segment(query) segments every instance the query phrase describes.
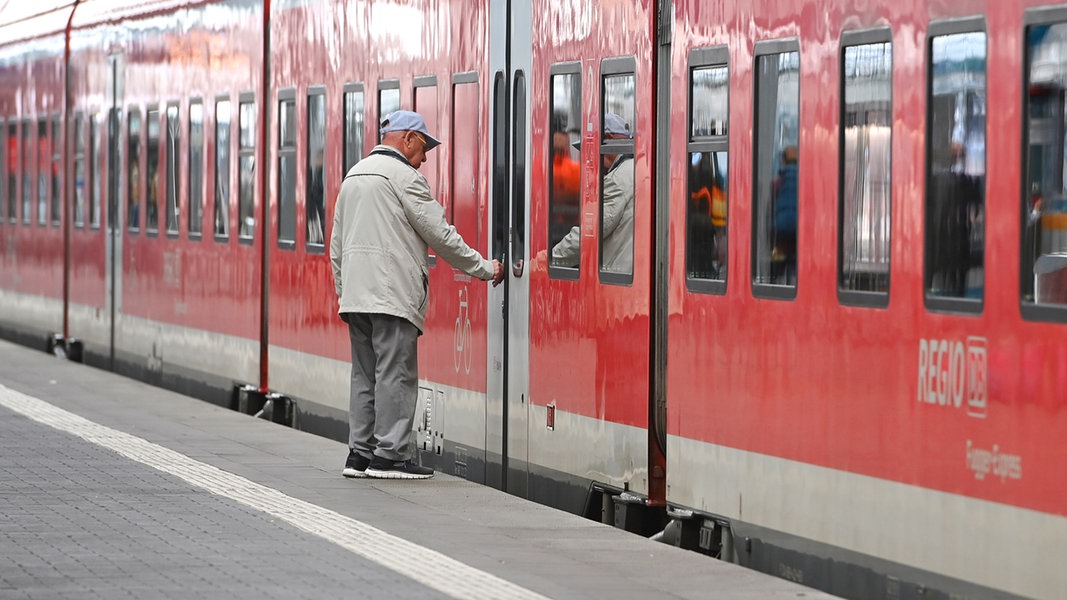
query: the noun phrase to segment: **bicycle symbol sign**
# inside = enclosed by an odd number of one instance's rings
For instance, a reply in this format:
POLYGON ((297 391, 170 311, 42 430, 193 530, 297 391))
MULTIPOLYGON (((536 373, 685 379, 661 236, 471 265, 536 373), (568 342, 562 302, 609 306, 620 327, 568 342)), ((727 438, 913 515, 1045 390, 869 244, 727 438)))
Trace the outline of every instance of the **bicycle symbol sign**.
POLYGON ((462 366, 467 374, 470 373, 472 358, 472 343, 471 324, 468 305, 469 293, 465 287, 459 291, 459 307, 458 314, 455 324, 454 339, 455 343, 454 364, 457 374, 462 366))

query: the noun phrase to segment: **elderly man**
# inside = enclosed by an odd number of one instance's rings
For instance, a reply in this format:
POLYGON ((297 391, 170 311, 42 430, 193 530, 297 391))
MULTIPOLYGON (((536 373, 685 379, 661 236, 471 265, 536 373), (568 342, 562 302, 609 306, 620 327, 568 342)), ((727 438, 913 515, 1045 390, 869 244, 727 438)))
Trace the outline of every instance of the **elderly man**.
POLYGON ((417 338, 422 332, 428 300, 428 248, 432 248, 439 257, 474 277, 500 284, 506 271, 498 261, 486 259, 468 245, 447 221, 442 206, 432 197, 426 179, 416 170, 426 161, 426 153, 441 143, 428 132, 422 115, 409 111, 398 111, 388 115, 381 124, 382 143, 348 172, 338 193, 330 242, 330 253, 340 317, 349 325, 352 358, 349 453, 342 475, 349 477, 424 479, 432 477, 434 471, 413 462, 415 448, 411 438, 417 397, 417 338))

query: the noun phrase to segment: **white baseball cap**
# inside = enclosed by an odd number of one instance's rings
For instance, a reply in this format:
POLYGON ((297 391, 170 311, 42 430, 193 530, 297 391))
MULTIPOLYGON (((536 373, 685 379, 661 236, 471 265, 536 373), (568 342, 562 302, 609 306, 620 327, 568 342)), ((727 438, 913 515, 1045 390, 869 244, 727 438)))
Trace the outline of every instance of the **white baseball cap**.
POLYGON ((387 115, 381 123, 380 133, 383 137, 385 133, 396 131, 414 131, 423 135, 427 141, 425 150, 429 151, 442 143, 430 134, 427 129, 424 118, 416 112, 403 110, 399 110, 387 115))

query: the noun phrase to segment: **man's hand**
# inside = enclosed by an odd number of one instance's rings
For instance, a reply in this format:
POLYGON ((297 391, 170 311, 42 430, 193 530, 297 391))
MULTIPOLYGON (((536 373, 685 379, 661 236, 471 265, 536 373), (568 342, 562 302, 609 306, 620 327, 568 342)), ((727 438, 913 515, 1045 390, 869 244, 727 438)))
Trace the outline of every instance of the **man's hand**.
POLYGON ((502 282, 504 278, 506 273, 504 265, 498 260, 494 259, 492 262, 494 271, 493 279, 491 280, 494 287, 498 286, 502 282))

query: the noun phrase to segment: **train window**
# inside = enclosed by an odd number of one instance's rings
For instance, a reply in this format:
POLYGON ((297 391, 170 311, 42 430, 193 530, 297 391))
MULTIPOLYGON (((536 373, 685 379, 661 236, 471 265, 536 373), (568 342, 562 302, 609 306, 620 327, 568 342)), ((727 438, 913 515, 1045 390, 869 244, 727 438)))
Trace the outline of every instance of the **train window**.
POLYGON ((73 193, 74 202, 73 211, 73 227, 85 227, 85 214, 87 183, 86 143, 85 128, 85 118, 82 112, 77 112, 74 116, 73 136, 74 148, 74 170, 73 193))
POLYGON ((364 96, 362 84, 346 84, 343 93, 344 144, 343 155, 343 173, 346 174, 363 157, 364 145, 364 96))
POLYGON ((476 73, 470 72, 453 75, 452 130, 451 156, 452 160, 452 186, 451 201, 452 223, 458 232, 474 249, 484 253, 483 235, 480 230, 478 217, 479 177, 479 142, 480 136, 478 115, 480 114, 479 87, 476 73))
POLYGON ((251 243, 254 237, 255 227, 254 202, 255 180, 255 134, 257 122, 257 117, 253 93, 243 93, 240 98, 239 107, 238 174, 239 178, 238 201, 238 208, 239 228, 238 233, 239 241, 243 243, 251 243))
POLYGON ((305 201, 306 247, 309 251, 324 252, 325 212, 324 165, 323 155, 326 143, 326 105, 325 88, 316 87, 309 92, 307 100, 306 153, 305 178, 306 192, 305 201))
POLYGON ((146 127, 147 133, 146 156, 146 177, 145 230, 149 235, 158 233, 158 219, 160 186, 159 175, 161 114, 159 110, 151 109, 146 111, 146 127))
MULTIPOLYGON (((378 97, 379 109, 379 117, 377 121, 380 124, 386 116, 399 109, 401 105, 400 98, 399 80, 383 80, 378 83, 379 91, 378 97)), ((380 127, 375 129, 378 129, 376 140, 380 143, 381 139, 380 127)))
POLYGON ((7 202, 7 218, 10 223, 15 223, 17 218, 17 200, 18 192, 17 179, 20 169, 19 161, 21 154, 19 132, 17 123, 9 122, 7 130, 6 150, 7 202))
POLYGON ((98 229, 101 224, 102 186, 104 178, 101 174, 105 172, 104 168, 101 164, 102 152, 99 133, 100 115, 96 115, 89 120, 89 140, 92 156, 92 167, 87 177, 90 183, 91 195, 89 203, 89 224, 91 228, 98 229))
POLYGON ((295 243, 295 221, 296 209, 295 205, 296 185, 296 142, 297 132, 295 94, 294 90, 284 90, 279 93, 278 125, 279 129, 278 172, 278 245, 283 248, 293 248, 295 243))
POLYGON ((548 223, 549 275, 556 278, 578 279, 581 236, 580 226, 581 194, 580 141, 582 136, 581 89, 581 63, 568 63, 552 66, 550 72, 551 133, 548 150, 551 160, 548 165, 549 215, 548 223), (566 237, 568 244, 561 244, 566 237))
POLYGON ((513 133, 512 146, 512 168, 511 193, 512 202, 511 221, 513 229, 511 252, 511 261, 514 274, 520 277, 526 249, 526 179, 527 129, 525 76, 521 70, 514 73, 512 129, 513 133))
POLYGON ((839 298, 846 303, 883 307, 887 305, 890 274, 892 103, 892 43, 888 29, 844 34, 841 67, 842 90, 839 146, 840 150, 838 269, 839 298))
POLYGON ((140 214, 142 182, 141 169, 141 116, 139 110, 135 108, 131 108, 128 115, 127 132, 127 203, 127 217, 129 231, 136 233, 140 228, 140 214))
POLYGON ((986 114, 986 33, 974 30, 981 25, 981 21, 968 20, 932 25, 928 47, 929 59, 927 137, 927 164, 924 284, 927 308, 977 312, 981 310, 984 291, 984 221, 986 114))
POLYGON ((689 133, 687 144, 688 168, 686 195, 686 282, 688 290, 723 294, 726 289, 728 254, 728 231, 727 226, 728 202, 729 94, 728 49, 723 47, 693 50, 690 54, 689 133))
POLYGON ((49 135, 47 120, 42 118, 38 122, 38 137, 37 148, 38 152, 37 177, 37 193, 38 197, 37 208, 37 225, 42 226, 46 225, 48 217, 48 193, 50 188, 49 181, 49 175, 51 168, 52 141, 49 135))
POLYGON ((180 132, 181 124, 179 113, 179 106, 175 103, 168 105, 166 111, 167 115, 165 181, 166 181, 165 194, 166 214, 165 219, 166 233, 171 236, 176 236, 179 231, 179 206, 178 199, 180 132))
POLYGON ((62 132, 60 120, 58 116, 53 116, 51 122, 52 139, 53 141, 51 155, 51 207, 50 211, 51 217, 51 224, 55 227, 60 226, 62 216, 61 205, 60 175, 62 167, 62 132))
POLYGON ((633 263, 635 195, 634 179, 635 119, 635 62, 633 58, 606 59, 602 64, 601 129, 599 156, 601 178, 599 212, 599 267, 602 282, 620 284, 633 283, 633 263))
POLYGON ((799 162, 799 100, 800 58, 798 42, 793 41, 757 42, 755 61, 755 76, 753 200, 752 272, 754 296, 787 298, 795 298, 797 281, 799 162))
POLYGON ((231 161, 231 101, 227 99, 216 100, 215 114, 216 120, 215 155, 216 161, 214 207, 213 216, 215 241, 220 242, 228 241, 230 228, 230 215, 231 161))
POLYGON ((22 123, 22 147, 23 151, 22 168, 22 223, 26 225, 30 224, 32 211, 32 190, 34 182, 33 170, 35 163, 33 149, 33 126, 32 122, 27 120, 22 123))
POLYGON ((1067 37, 1067 9, 1057 8, 1028 13, 1025 41, 1025 80, 1023 88, 1027 93, 1024 111, 1025 161, 1022 172, 1026 174, 1020 211, 1022 215, 1020 284, 1023 315, 1028 318, 1063 321, 1067 314, 1064 310, 1067 305, 1067 64, 1063 60, 1063 45, 1067 37))
POLYGON ((9 167, 8 162, 8 141, 6 137, 7 129, 2 119, 0 122, 0 226, 4 223, 6 219, 5 213, 7 209, 7 175, 9 167))
POLYGON ((203 222, 204 176, 204 115, 203 100, 195 99, 190 102, 188 111, 189 127, 189 168, 187 193, 188 215, 188 234, 191 239, 200 239, 202 235, 203 222))

